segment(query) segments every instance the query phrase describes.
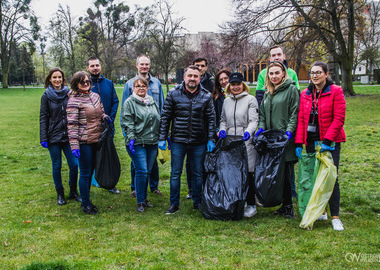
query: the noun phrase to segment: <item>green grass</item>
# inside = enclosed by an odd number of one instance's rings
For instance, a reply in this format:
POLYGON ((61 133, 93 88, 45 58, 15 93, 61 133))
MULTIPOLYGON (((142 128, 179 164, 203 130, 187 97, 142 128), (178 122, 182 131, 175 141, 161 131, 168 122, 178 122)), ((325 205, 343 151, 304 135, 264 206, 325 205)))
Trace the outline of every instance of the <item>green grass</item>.
MULTIPOLYGON (((39 105, 43 89, 14 89, 0 90, 0 249, 0 269, 126 269, 130 268, 153 269, 200 268, 223 269, 239 268, 244 269, 284 269, 288 268, 305 269, 313 268, 326 269, 374 269, 380 267, 380 262, 348 262, 345 258, 347 253, 380 254, 380 198, 379 193, 380 143, 380 87, 365 86, 354 89, 361 95, 347 98, 347 114, 345 128, 347 135, 347 141, 342 148, 339 178, 341 190, 341 218, 346 229, 342 232, 333 232, 330 222, 316 222, 312 232, 299 229, 300 218, 296 209, 296 219, 290 220, 272 216, 273 208, 259 208, 255 218, 226 222, 205 220, 199 212, 192 210, 192 202, 184 199, 187 192, 185 177, 182 181, 180 212, 172 216, 167 216, 163 213, 169 205, 169 186, 170 164, 160 166, 160 188, 164 196, 158 197, 149 193, 148 198, 155 206, 142 214, 136 213, 136 200, 129 197, 130 173, 130 160, 127 154, 119 125, 116 125, 115 142, 122 165, 122 173, 118 187, 123 192, 119 195, 114 195, 103 189, 91 188, 91 198, 101 211, 101 215, 91 216, 83 214, 78 203, 69 200, 66 206, 58 206, 51 174, 51 161, 47 150, 39 145, 39 105)), ((64 186, 68 189, 68 174, 66 161, 63 165, 64 186)), ((120 99, 122 89, 117 88, 120 99)))

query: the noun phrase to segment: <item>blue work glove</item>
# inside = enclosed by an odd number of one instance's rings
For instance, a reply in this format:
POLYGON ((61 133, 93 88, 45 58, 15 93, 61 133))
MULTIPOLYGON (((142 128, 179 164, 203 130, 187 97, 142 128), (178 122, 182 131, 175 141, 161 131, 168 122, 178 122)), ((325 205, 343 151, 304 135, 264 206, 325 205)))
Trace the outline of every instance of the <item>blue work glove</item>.
POLYGON ((334 151, 335 149, 335 147, 328 146, 322 143, 321 146, 321 150, 320 151, 321 153, 325 151, 334 151))
POLYGON ((74 157, 80 158, 80 150, 78 149, 74 149, 76 150, 72 150, 72 153, 74 157))
POLYGON ((209 140, 207 144, 207 152, 212 152, 214 150, 215 146, 214 142, 210 140, 209 140))
POLYGON ((166 141, 159 141, 158 145, 159 149, 163 150, 164 152, 166 149, 166 141))
POLYGON ((134 146, 135 142, 135 140, 131 139, 129 142, 129 149, 133 155, 134 154, 135 154, 134 146))
POLYGON ((299 159, 302 159, 302 147, 298 147, 295 149, 296 155, 299 159))
POLYGON ((245 133, 244 131, 243 140, 244 141, 245 141, 249 140, 250 136, 250 133, 246 131, 245 133))
POLYGON ((41 146, 44 148, 48 148, 48 142, 44 141, 42 143, 41 141, 41 146))
POLYGON ((219 138, 222 139, 226 138, 226 131, 224 130, 220 130, 219 134, 219 138))
POLYGON ((171 148, 171 140, 169 136, 167 140, 168 144, 168 150, 172 149, 171 148))
POLYGON ((255 137, 258 137, 264 130, 265 129, 259 128, 255 135, 255 137))
POLYGON ((288 140, 291 140, 292 136, 292 133, 290 131, 286 131, 285 135, 286 134, 288 136, 288 140))

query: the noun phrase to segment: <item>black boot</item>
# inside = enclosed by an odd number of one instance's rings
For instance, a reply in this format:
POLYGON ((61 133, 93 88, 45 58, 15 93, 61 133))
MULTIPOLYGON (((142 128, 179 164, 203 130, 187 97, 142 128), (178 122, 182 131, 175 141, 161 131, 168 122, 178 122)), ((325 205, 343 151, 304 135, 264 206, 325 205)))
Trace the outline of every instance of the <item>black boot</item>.
POLYGON ((294 215, 293 206, 291 205, 286 205, 285 208, 285 217, 288 218, 292 218, 296 217, 294 215))
POLYGON ((57 203, 58 205, 62 205, 66 204, 66 202, 64 196, 64 190, 62 187, 61 189, 57 189, 57 203))
POLYGON ((285 207, 284 203, 281 207, 274 212, 275 215, 285 215, 286 209, 285 211, 285 207))
POLYGON ((75 186, 70 186, 70 190, 69 197, 67 198, 72 199, 73 199, 78 202, 81 202, 82 200, 77 191, 77 187, 75 186))

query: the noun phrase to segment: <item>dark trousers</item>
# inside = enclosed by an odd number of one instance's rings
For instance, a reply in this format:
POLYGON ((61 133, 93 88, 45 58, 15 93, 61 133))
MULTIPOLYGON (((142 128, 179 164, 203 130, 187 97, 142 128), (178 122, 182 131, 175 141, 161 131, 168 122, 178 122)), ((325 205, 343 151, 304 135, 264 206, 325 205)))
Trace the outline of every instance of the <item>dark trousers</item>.
POLYGON ((246 199, 247 205, 255 205, 255 183, 254 174, 252 173, 248 173, 248 190, 246 199))
MULTIPOLYGON (((338 177, 337 178, 334 187, 332 195, 329 201, 329 204, 331 216, 339 216, 340 200, 340 190, 339 186, 338 177)), ((335 144, 335 149, 334 151, 330 151, 332 155, 333 161, 337 169, 337 174, 338 172, 340 156, 341 146, 340 142, 335 144)), ((308 144, 306 147, 306 152, 309 153, 314 152, 314 142, 312 143, 308 142, 308 144)))
POLYGON ((283 204, 286 205, 292 205, 292 178, 294 174, 294 161, 289 161, 291 162, 285 162, 285 175, 284 179, 283 196, 283 204))
POLYGON ((80 144, 80 151, 79 166, 80 170, 79 185, 80 192, 82 200, 82 207, 86 207, 91 205, 90 196, 90 192, 91 180, 95 165, 96 144, 80 144))

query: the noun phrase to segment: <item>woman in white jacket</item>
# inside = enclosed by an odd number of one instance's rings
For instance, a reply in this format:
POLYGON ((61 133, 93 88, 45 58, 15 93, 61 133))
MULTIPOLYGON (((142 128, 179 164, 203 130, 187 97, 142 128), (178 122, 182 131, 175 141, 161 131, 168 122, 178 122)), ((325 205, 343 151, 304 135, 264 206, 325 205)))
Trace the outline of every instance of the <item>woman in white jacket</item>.
POLYGON ((258 124, 258 104, 256 98, 249 94, 249 88, 243 81, 243 75, 240 73, 232 73, 229 78, 229 84, 226 89, 226 93, 230 96, 225 99, 222 110, 219 132, 219 138, 226 138, 226 135, 241 135, 246 144, 248 158, 249 176, 249 183, 248 192, 246 200, 247 204, 244 211, 244 217, 252 217, 257 213, 255 203, 254 179, 253 175, 255 167, 256 156, 257 154, 250 140, 256 129, 258 124))

